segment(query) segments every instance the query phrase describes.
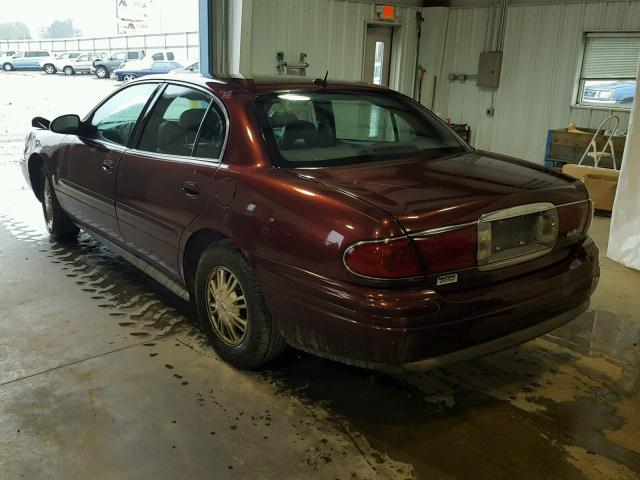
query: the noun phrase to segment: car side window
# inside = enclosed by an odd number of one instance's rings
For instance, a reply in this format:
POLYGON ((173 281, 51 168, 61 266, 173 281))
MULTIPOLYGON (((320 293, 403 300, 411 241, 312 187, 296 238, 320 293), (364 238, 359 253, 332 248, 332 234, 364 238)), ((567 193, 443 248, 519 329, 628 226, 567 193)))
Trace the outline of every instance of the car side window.
POLYGON ((113 60, 126 60, 127 58, 127 54, 123 52, 115 54, 111 57, 112 59, 113 60))
POLYGON ((161 53, 157 53, 153 55, 152 56, 152 60, 158 60, 156 61, 164 60, 164 55, 161 53))
POLYGON ((219 159, 224 142, 226 130, 226 123, 224 114, 217 104, 213 103, 202 124, 194 151, 194 156, 199 157, 213 159, 219 159))
POLYGON ((167 56, 166 54, 167 60, 172 61, 175 59, 174 54, 171 52, 167 52, 167 56))
POLYGON ((198 132, 204 116, 211 101, 210 95, 191 88, 173 85, 169 85, 156 103, 143 131, 138 148, 145 151, 184 156, 191 156, 198 132))
POLYGON ((158 84, 147 83, 132 86, 122 90, 109 99, 95 111, 91 119, 89 131, 87 137, 99 140, 104 140, 121 145, 126 146, 141 113, 158 84))
POLYGON ((76 60, 79 61, 84 61, 88 60, 89 57, 87 55, 84 55, 76 57, 76 60))
POLYGON ((124 58, 133 59, 137 59, 138 57, 138 56, 137 52, 129 52, 125 55, 127 56, 123 55, 123 60, 124 58))

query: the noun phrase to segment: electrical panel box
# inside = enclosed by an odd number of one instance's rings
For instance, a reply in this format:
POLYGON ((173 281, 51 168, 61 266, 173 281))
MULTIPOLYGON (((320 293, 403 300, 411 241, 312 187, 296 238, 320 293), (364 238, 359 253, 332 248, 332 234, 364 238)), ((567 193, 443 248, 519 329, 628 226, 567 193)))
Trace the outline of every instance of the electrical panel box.
POLYGON ((498 88, 500 81, 502 58, 502 52, 481 52, 479 58, 479 62, 476 83, 479 88, 494 89, 498 88))

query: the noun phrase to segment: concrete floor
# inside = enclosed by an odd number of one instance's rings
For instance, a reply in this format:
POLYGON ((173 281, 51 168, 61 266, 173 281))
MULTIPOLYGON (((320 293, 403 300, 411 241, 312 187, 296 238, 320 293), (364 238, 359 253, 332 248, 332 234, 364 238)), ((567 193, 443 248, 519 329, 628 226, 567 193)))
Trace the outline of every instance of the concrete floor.
MULTIPOLYGON (((75 247, 51 242, 45 232, 39 205, 25 187, 16 164, 30 116, 82 112, 113 88, 112 82, 86 78, 0 73, 0 358, 0 478, 126 478, 351 479, 405 478, 640 479, 640 274, 601 257, 603 276, 588 313, 548 335, 498 355, 429 372, 394 377, 354 368, 291 351, 269 370, 257 373, 238 372, 219 360, 190 321, 189 307, 84 234, 75 247)), ((595 217, 592 232, 603 253, 606 249, 609 219, 595 217)))

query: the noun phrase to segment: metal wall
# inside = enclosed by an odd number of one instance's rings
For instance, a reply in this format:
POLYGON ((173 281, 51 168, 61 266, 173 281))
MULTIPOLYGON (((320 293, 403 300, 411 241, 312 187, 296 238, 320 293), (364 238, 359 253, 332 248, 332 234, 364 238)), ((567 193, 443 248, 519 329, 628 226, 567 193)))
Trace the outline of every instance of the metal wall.
MULTIPOLYGON (((362 80, 362 73, 364 38, 366 21, 376 21, 375 5, 367 2, 336 0, 244 0, 241 70, 247 73, 276 75, 276 52, 283 51, 288 62, 297 63, 301 52, 307 53, 310 65, 306 74, 311 77, 322 77, 328 69, 331 79, 362 80)), ((402 25, 395 29, 393 44, 395 62, 391 70, 391 82, 393 87, 405 93, 412 94, 417 42, 416 25, 416 12, 421 9, 409 7, 396 7, 397 23, 402 25)))
POLYGON ((170 33, 110 36, 111 37, 85 37, 62 39, 30 40, 0 40, 0 50, 14 50, 18 51, 35 50, 44 50, 56 53, 71 51, 106 53, 112 53, 119 50, 138 49, 149 51, 158 50, 172 50, 180 60, 197 59, 198 55, 198 32, 176 32, 170 33))
MULTIPOLYGON (((422 102, 430 107, 433 93, 433 75, 438 76, 433 110, 451 118, 455 123, 469 123, 473 129, 472 142, 475 147, 515 156, 542 164, 544 158, 547 130, 567 127, 569 122, 575 122, 578 127, 596 127, 610 111, 572 107, 575 81, 584 31, 607 31, 640 30, 640 1, 609 1, 605 2, 590 2, 511 5, 508 12, 501 82, 495 96, 495 117, 488 117, 485 110, 491 106, 491 93, 479 90, 474 81, 450 82, 447 78, 449 73, 476 74, 479 54, 483 48, 488 11, 486 7, 443 9, 425 9, 425 29, 436 32, 425 38, 423 62, 427 65, 427 84, 422 96, 422 102)), ((620 116, 623 125, 627 125, 629 115, 625 112, 613 112, 620 116)))

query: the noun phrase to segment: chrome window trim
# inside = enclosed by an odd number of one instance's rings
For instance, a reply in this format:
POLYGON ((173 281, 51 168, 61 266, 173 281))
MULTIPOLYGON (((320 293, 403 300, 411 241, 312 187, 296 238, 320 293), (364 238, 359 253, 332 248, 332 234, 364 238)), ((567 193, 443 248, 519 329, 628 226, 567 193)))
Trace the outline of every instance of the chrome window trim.
POLYGON ((127 154, 129 154, 160 160, 172 162, 185 163, 204 166, 216 166, 220 164, 220 159, 207 159, 196 157, 168 154, 153 152, 131 148, 132 149, 127 149, 127 154))

